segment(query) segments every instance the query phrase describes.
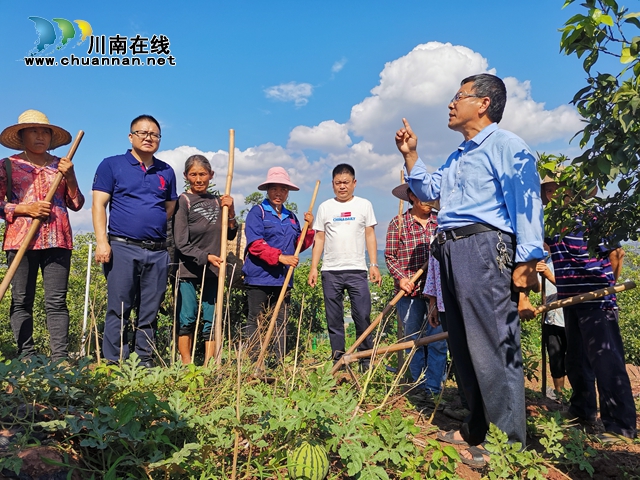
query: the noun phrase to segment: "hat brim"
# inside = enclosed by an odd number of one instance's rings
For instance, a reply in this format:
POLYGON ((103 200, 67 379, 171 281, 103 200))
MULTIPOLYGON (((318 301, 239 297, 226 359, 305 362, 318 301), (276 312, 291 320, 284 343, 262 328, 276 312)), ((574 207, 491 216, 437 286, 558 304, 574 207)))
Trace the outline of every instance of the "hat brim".
POLYGON ((290 191, 297 191, 301 190, 295 185, 290 182, 282 181, 275 182, 271 181, 267 181, 269 182, 264 182, 260 184, 257 188, 259 191, 264 191, 268 190, 268 186, 271 184, 278 185, 283 185, 287 187, 290 191))
POLYGON ((407 183, 403 183, 403 184, 396 186, 392 191, 392 193, 395 197, 408 202, 410 201, 410 198, 408 194, 409 189, 409 185, 407 183))
POLYGON ((15 150, 23 150, 24 146, 19 133, 20 130, 27 128, 37 127, 48 128, 52 131, 52 137, 50 147, 48 148, 52 150, 58 147, 71 143, 72 139, 71 134, 63 128, 51 124, 37 123, 20 123, 11 126, 4 129, 0 135, 0 143, 7 148, 15 150))

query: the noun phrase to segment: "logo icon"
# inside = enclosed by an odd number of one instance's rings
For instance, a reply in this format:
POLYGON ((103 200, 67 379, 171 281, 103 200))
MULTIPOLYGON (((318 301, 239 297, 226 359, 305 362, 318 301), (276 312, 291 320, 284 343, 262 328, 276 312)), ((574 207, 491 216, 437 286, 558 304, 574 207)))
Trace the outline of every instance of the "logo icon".
POLYGON ((84 20, 75 20, 76 28, 69 20, 62 18, 56 18, 52 19, 58 27, 61 34, 57 34, 54 24, 50 21, 41 17, 32 16, 28 17, 34 24, 38 39, 34 48, 28 54, 33 56, 43 54, 48 48, 54 45, 56 50, 60 50, 66 47, 70 40, 80 36, 79 45, 92 35, 93 31, 90 23, 84 20), (79 36, 76 27, 81 34, 79 36))
POLYGON ((138 35, 129 37, 118 34, 114 35, 95 35, 91 24, 85 20, 76 19, 72 22, 63 18, 54 18, 50 20, 37 16, 30 16, 28 20, 32 21, 38 36, 34 46, 24 58, 25 66, 153 66, 176 65, 175 58, 171 53, 169 37, 162 34, 155 34, 150 37, 138 35), (86 55, 73 53, 61 57, 56 54, 70 45, 74 48, 85 42, 88 46, 86 55))

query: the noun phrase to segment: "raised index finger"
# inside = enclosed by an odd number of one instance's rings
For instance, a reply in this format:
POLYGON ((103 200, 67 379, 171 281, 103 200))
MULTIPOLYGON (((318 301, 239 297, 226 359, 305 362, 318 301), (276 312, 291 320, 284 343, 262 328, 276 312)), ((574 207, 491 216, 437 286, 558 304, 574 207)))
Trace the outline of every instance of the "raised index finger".
POLYGON ((408 134, 413 135, 413 132, 409 123, 406 119, 407 118, 403 118, 402 120, 405 128, 408 134))

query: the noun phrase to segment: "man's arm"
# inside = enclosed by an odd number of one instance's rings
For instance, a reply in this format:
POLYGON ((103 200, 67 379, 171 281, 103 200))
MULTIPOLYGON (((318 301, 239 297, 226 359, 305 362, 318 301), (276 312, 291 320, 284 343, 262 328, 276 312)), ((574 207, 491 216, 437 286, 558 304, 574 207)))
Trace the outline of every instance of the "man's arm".
POLYGON ((176 200, 171 200, 173 201, 165 201, 165 207, 167 215, 167 219, 170 219, 173 215, 175 211, 176 200))
POLYGON ((111 248, 107 236, 107 218, 106 209, 111 199, 111 194, 97 190, 93 190, 92 215, 92 220, 97 244, 95 254, 95 260, 99 263, 108 263, 111 258, 111 248))
POLYGON ((609 253, 609 259, 611 264, 615 281, 617 281, 621 273, 622 268, 623 264, 623 260, 625 253, 622 248, 617 248, 609 253))
POLYGON ((370 259, 369 276, 371 283, 377 283, 380 287, 382 280, 379 269, 377 265, 377 243, 375 233, 375 226, 369 226, 365 228, 365 236, 366 248, 370 259))
POLYGON ((310 270, 308 278, 308 283, 311 287, 315 287, 317 284, 318 272, 317 268, 324 249, 325 235, 325 231, 316 231, 312 253, 312 257, 310 270))

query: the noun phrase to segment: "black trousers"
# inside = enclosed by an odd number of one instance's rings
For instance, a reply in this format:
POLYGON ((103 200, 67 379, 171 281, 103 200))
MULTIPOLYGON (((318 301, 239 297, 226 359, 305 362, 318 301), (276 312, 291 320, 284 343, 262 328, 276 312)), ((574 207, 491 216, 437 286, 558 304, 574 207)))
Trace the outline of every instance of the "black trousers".
POLYGON ((606 430, 632 438, 636 437, 636 411, 629 379, 625 366, 623 345, 618 324, 618 310, 605 310, 594 308, 564 307, 565 326, 567 339, 567 349, 566 364, 567 374, 573 390, 570 409, 572 414, 585 419, 595 418, 597 413, 595 383, 597 380, 601 418, 606 430))
MULTIPOLYGON (((256 360, 262 343, 259 336, 260 330, 266 332, 282 288, 281 286, 263 286, 247 285, 248 313, 245 332, 249 347, 249 355, 256 360), (259 322, 262 327, 259 330, 259 322)), ((283 304, 278 313, 270 347, 270 351, 275 354, 278 360, 282 359, 286 353, 287 316, 290 304, 290 291, 287 291, 283 304)))
MULTIPOLYGON (((490 422, 508 434, 509 442, 519 442, 524 446, 526 442, 526 421, 524 379, 520 341, 520 324, 517 308, 518 294, 511 290, 512 278, 512 268, 506 267, 500 270, 496 260, 499 237, 495 230, 460 239, 447 241, 438 248, 441 261, 441 280, 450 348, 461 384, 471 412, 461 429, 462 436, 470 445, 477 445, 484 441, 490 422)), ((514 258, 515 242, 509 235, 501 234, 510 258, 514 258)))
MULTIPOLYGON (((18 353, 27 356, 36 354, 33 336, 34 323, 33 318, 33 309, 36 290, 38 270, 42 271, 47 326, 50 336, 51 358, 54 361, 67 358, 68 352, 69 315, 66 299, 72 250, 58 248, 37 250, 30 250, 26 252, 11 282, 11 291, 10 322, 18 348, 18 353)), ((7 251, 7 258, 9 267, 15 258, 17 251, 7 251)))

